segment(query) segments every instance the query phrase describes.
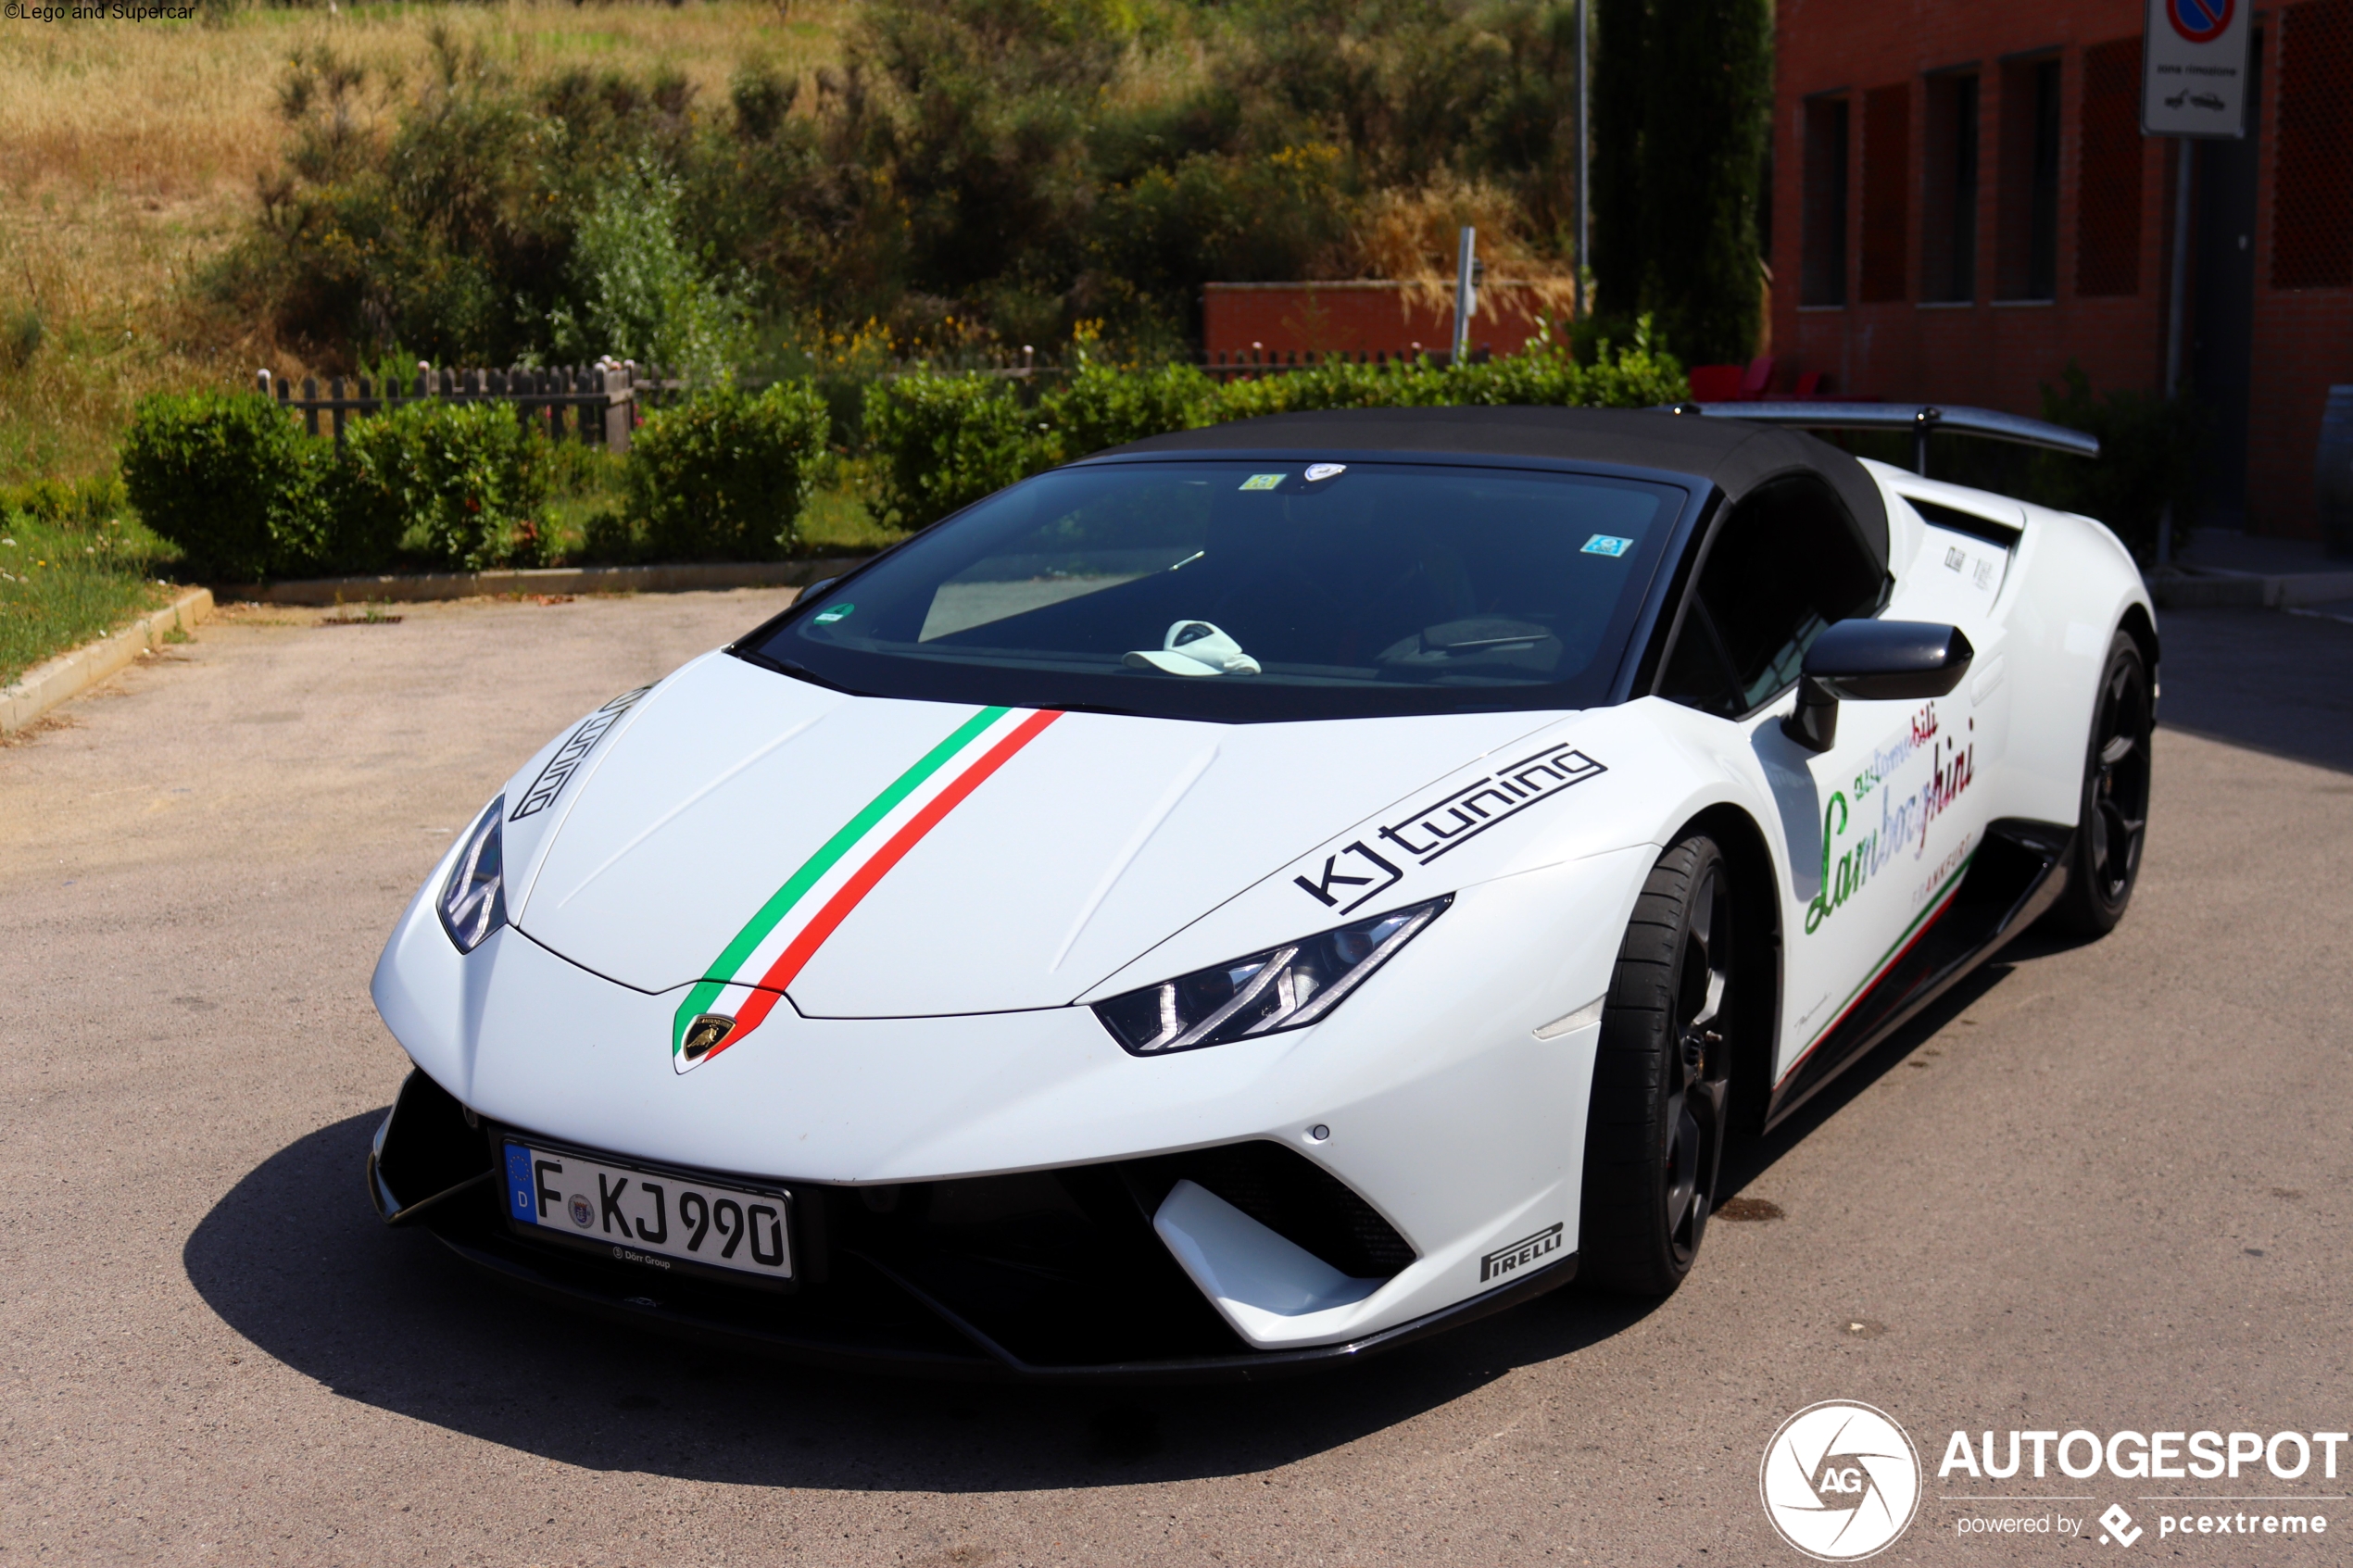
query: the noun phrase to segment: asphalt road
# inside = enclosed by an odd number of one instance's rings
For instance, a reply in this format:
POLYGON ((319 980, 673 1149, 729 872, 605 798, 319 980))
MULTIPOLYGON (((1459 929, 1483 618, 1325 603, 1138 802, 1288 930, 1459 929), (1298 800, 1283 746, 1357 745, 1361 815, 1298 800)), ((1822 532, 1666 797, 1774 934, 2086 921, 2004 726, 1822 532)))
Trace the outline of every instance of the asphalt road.
POLYGON ((1982 1562, 2145 1556, 2232 1565, 2353 1559, 2353 1452, 2344 1479, 1970 1484, 1932 1472, 1954 1429, 2340 1431, 2353 1426, 2347 1184, 2353 1118, 2353 625, 2248 611, 2170 615, 2159 772, 2145 877, 2126 924, 2099 944, 2022 946, 1741 1163, 1741 1187, 1785 1217, 1717 1225, 1688 1286, 1649 1310, 1569 1291, 1338 1376, 1261 1387, 1102 1396, 864 1381, 727 1360, 524 1306, 371 1213, 359 1175, 365 1144, 405 1067, 365 995, 379 944, 419 878, 512 765, 566 721, 761 619, 781 594, 409 608, 399 624, 319 626, 316 611, 236 613, 66 710, 68 721, 0 753, 0 1563, 1795 1563, 1759 1508, 1758 1458, 1781 1420, 1817 1399, 1867 1399, 1906 1424, 1931 1470, 1919 1520, 1880 1562, 1982 1562), (2333 1522, 2328 1539, 2158 1537, 2145 1494, 2284 1495, 2333 1522), (2091 1516, 2118 1500, 2149 1531, 2132 1549, 2039 1535, 1961 1539, 1960 1517, 2091 1516), (1947 1502, 1964 1493, 2064 1493, 2076 1501, 1947 1502))

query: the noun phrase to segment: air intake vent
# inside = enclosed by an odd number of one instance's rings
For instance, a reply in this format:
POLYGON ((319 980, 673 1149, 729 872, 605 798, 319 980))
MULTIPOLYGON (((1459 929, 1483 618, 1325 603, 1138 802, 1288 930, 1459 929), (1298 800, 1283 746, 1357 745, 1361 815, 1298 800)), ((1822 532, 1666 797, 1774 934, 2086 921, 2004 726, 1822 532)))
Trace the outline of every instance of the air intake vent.
POLYGON ((1122 1168, 1138 1185, 1148 1210, 1155 1209, 1176 1181, 1188 1178, 1352 1278, 1388 1278, 1415 1261, 1416 1251, 1394 1228, 1350 1187, 1305 1157, 1275 1142, 1256 1141, 1129 1162, 1122 1168))

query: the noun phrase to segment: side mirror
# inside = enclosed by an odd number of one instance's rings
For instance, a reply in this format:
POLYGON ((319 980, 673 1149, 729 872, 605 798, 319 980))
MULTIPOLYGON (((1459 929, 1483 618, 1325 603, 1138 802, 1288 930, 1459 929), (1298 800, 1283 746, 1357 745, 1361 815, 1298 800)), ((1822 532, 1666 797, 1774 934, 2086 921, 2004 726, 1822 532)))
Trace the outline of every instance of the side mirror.
POLYGON ((1827 628, 1805 655, 1797 708, 1782 723, 1783 732, 1811 751, 1823 752, 1834 745, 1839 700, 1920 700, 1947 695, 1958 684, 1973 660, 1974 649, 1958 627, 1935 623, 1851 619, 1827 628))

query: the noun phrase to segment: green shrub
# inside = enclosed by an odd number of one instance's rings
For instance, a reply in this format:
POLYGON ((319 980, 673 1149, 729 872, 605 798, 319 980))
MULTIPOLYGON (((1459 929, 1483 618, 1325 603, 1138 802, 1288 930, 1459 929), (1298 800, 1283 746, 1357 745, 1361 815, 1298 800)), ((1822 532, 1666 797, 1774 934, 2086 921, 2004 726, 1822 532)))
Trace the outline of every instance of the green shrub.
POLYGON ((542 545, 540 520, 548 495, 545 441, 503 404, 459 404, 425 399, 358 421, 347 429, 346 448, 327 493, 334 523, 321 556, 344 570, 365 571, 385 564, 399 547, 444 569, 464 571, 537 563, 542 545))
POLYGON ((875 513, 898 528, 920 527, 1045 467, 1151 434, 1277 413, 1354 408, 1518 405, 1639 408, 1680 401, 1689 392, 1680 363, 1653 347, 1647 318, 1635 324, 1633 345, 1620 349, 1604 341, 1592 350, 1593 364, 1581 365, 1564 348, 1541 340, 1521 355, 1456 367, 1441 367, 1427 359, 1379 365, 1344 361, 1219 384, 1188 364, 1122 370, 1083 360, 1067 383, 1049 391, 1027 411, 1011 383, 984 375, 922 372, 871 384, 866 393, 863 440, 877 467, 875 513))
MULTIPOLYGON (((626 473, 627 520, 637 552, 663 560, 772 558, 792 546, 795 525, 825 451, 831 419, 824 399, 805 383, 778 383, 756 395, 729 388, 705 391, 674 407, 652 410, 634 439, 626 473)), ((591 538, 591 548, 612 552, 618 542, 602 535, 591 538)))
POLYGON ((1628 349, 1600 345, 1593 364, 1580 366, 1566 350, 1541 340, 1519 356, 1444 368, 1427 360, 1382 365, 1344 361, 1219 384, 1189 365, 1125 370, 1084 363, 1064 387, 1045 394, 1034 411, 1025 409, 1011 383, 994 377, 923 372, 873 384, 867 392, 864 428, 868 450, 880 463, 877 513, 900 527, 917 528, 1056 462, 1156 433, 1277 413, 1355 408, 1519 405, 1638 408, 1677 402, 1689 395, 1680 364, 1652 347, 1645 318, 1628 349))
POLYGON ((2196 516, 2204 458, 2205 424, 2196 405, 2186 395, 2170 399, 2124 389, 2095 399, 2088 377, 2077 362, 2070 360, 2058 387, 2043 384, 2043 416, 2046 420, 2094 434, 2101 440, 2101 457, 2092 461, 2055 452, 2035 452, 2022 493, 2038 503, 2097 519, 2119 535, 2143 562, 2154 561, 2160 517, 2171 504, 2177 548, 2186 543, 2196 516))
POLYGON ((240 582, 304 571, 325 554, 326 509, 321 495, 333 459, 330 447, 302 433, 288 416, 258 393, 153 394, 139 402, 122 448, 121 466, 128 498, 152 531, 182 549, 194 572, 240 582))
POLYGON ((1112 446, 1165 432, 1201 427, 1216 420, 1219 388, 1213 380, 1189 364, 1172 364, 1130 371, 1086 363, 1062 386, 1040 399, 1038 422, 1051 427, 1060 460, 1071 460, 1112 446))
POLYGON ((865 395, 863 430, 868 447, 881 458, 876 510, 887 522, 904 529, 919 529, 1053 462, 1055 447, 1008 382, 994 378, 921 371, 873 383, 865 395))

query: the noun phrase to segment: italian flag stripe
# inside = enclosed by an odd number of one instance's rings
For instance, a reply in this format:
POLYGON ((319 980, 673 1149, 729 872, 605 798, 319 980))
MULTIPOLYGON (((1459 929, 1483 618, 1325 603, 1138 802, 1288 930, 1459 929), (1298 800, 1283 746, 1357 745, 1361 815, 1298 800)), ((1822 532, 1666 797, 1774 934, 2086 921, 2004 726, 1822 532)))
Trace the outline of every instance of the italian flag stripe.
POLYGON ((686 995, 673 1019, 673 1065, 686 1072, 682 1047, 688 1026, 724 997, 735 1006, 736 1027, 701 1060, 708 1060, 757 1029, 786 988, 856 907, 910 851, 1001 766, 1063 715, 1059 710, 1032 711, 945 782, 841 880, 819 908, 772 956, 768 954, 792 913, 891 817, 1014 710, 994 706, 978 711, 897 778, 803 863, 742 929, 686 995))

